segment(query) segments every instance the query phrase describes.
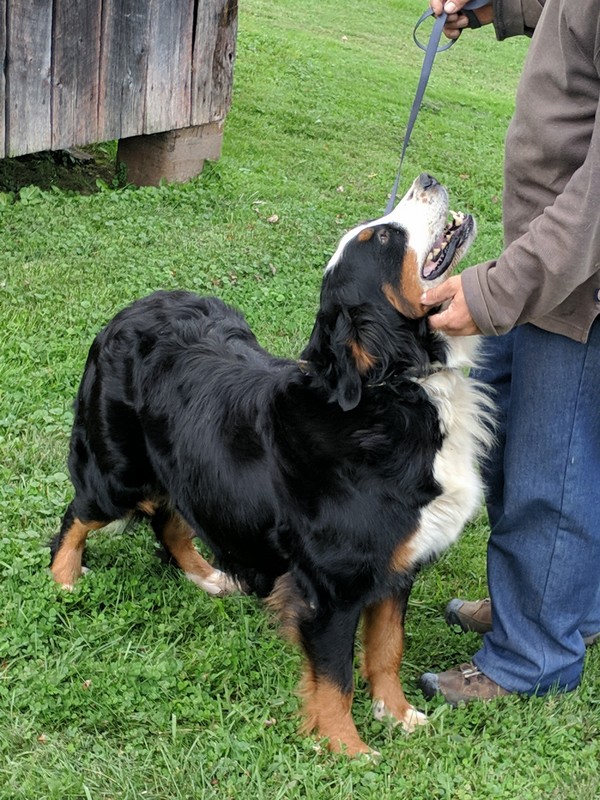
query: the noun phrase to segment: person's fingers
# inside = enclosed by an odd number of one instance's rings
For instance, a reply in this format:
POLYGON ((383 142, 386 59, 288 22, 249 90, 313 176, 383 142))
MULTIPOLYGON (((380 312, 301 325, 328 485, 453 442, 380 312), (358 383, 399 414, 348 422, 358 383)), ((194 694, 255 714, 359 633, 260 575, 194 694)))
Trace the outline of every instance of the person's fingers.
POLYGON ((443 4, 443 10, 448 14, 454 14, 460 11, 466 4, 470 0, 450 0, 443 4))
MULTIPOLYGON (((430 0, 430 6, 436 16, 438 16, 443 12, 447 13, 447 18, 444 29, 444 33, 448 36, 453 33, 450 38, 456 38, 457 34, 452 32, 469 27, 469 20, 463 9, 469 0, 450 0, 444 3, 444 0, 430 0)), ((492 23, 494 18, 494 13, 492 1, 472 12, 477 18, 481 26, 492 23)))
POLYGON ((460 277, 454 275, 441 284, 424 292, 421 297, 421 303, 427 307, 439 305, 448 300, 453 299, 461 285, 460 277))
POLYGON ((428 320, 429 325, 432 330, 439 330, 451 336, 479 335, 480 331, 474 322, 465 304, 461 302, 452 302, 445 310, 437 314, 430 316, 428 320))
POLYGON ((460 29, 468 27, 469 23, 467 16, 463 14, 453 14, 448 16, 444 27, 460 28, 460 29))
POLYGON ((479 331, 472 317, 464 297, 462 289, 462 281, 460 276, 453 276, 443 283, 424 292, 421 298, 421 303, 426 307, 441 305, 449 301, 447 307, 435 314, 429 316, 428 321, 431 329, 442 331, 451 336, 460 336, 477 334, 479 331))
POLYGON ((452 333, 456 325, 456 322, 454 318, 454 309, 450 306, 446 309, 436 314, 429 316, 428 321, 429 327, 434 330, 441 330, 448 333, 452 333))
POLYGON ((449 0, 449 2, 444 2, 444 0, 430 0, 430 6, 435 15, 438 16, 443 12, 449 15, 452 14, 457 14, 468 1, 469 0, 449 0))

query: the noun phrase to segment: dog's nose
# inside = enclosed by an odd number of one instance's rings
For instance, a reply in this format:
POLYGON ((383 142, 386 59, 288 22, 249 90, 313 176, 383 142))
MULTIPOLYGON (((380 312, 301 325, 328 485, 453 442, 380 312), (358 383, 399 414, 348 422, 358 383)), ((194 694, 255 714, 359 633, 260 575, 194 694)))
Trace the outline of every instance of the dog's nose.
POLYGON ((419 181, 423 189, 428 189, 433 187, 439 184, 437 180, 432 176, 427 173, 422 173, 419 177, 419 181))

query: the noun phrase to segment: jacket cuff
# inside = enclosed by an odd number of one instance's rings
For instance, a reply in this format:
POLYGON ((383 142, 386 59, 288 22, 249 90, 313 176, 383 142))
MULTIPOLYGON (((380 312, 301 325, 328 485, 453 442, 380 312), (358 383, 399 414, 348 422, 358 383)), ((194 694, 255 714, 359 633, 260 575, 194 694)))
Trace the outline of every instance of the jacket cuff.
POLYGON ((500 41, 516 35, 532 35, 542 12, 545 0, 493 0, 494 18, 493 22, 496 34, 496 38, 500 41))
POLYGON ((488 262, 465 269, 461 274, 461 280, 462 288, 466 303, 473 320, 483 335, 498 336, 501 332, 497 330, 490 316, 489 311, 485 302, 480 280, 480 270, 486 271, 493 266, 495 262, 488 262))

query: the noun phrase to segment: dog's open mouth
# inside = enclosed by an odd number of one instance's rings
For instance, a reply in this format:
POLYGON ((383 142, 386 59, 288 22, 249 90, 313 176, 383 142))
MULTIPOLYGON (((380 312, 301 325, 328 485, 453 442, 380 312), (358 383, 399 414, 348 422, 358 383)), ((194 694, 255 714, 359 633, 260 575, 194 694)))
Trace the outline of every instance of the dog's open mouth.
POLYGON ((474 220, 472 215, 451 211, 452 219, 446 226, 442 234, 436 241, 425 261, 420 274, 424 280, 430 281, 439 277, 458 262, 466 250, 463 245, 469 246, 474 229, 474 220))

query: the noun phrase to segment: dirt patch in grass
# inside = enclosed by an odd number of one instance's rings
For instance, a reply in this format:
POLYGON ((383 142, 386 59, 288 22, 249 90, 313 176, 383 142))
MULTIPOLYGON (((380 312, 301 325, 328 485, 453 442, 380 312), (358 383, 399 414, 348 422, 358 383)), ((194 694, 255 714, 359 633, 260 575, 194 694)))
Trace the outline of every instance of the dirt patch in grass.
POLYGON ((18 193, 23 187, 32 185, 47 191, 53 187, 83 194, 89 194, 98 191, 98 181, 111 185, 121 185, 121 175, 116 160, 116 144, 110 143, 93 147, 69 150, 46 151, 13 158, 0 159, 0 192, 9 192, 18 193))

